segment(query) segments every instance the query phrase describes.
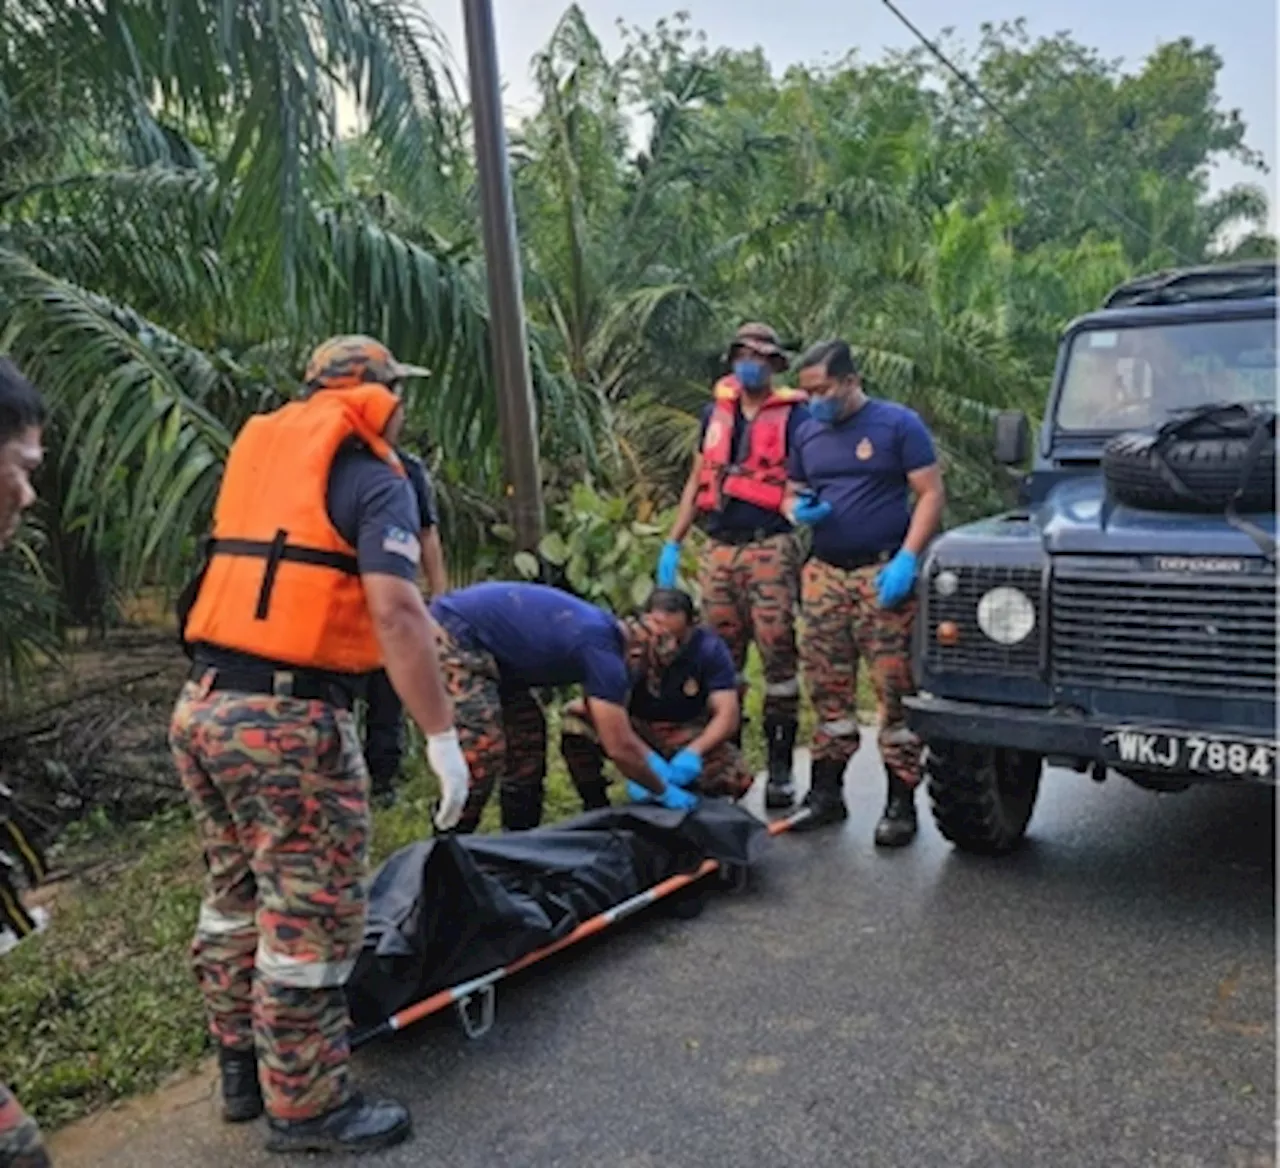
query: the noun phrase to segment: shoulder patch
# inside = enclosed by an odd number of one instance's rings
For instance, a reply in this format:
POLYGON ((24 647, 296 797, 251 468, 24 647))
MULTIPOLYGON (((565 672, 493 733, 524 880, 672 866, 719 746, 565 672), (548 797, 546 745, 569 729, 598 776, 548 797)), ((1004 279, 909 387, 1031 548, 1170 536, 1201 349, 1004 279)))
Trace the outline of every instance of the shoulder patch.
POLYGON ((401 556, 413 563, 417 563, 420 557, 420 545, 418 537, 412 532, 394 525, 387 525, 383 530, 382 548, 385 552, 401 556))
POLYGON ((774 392, 774 396, 780 400, 792 403, 798 403, 808 401, 808 394, 803 390, 791 387, 777 387, 774 392))
POLYGON ((713 395, 717 401, 736 401, 740 393, 738 385, 735 379, 731 377, 723 377, 714 386, 713 395))

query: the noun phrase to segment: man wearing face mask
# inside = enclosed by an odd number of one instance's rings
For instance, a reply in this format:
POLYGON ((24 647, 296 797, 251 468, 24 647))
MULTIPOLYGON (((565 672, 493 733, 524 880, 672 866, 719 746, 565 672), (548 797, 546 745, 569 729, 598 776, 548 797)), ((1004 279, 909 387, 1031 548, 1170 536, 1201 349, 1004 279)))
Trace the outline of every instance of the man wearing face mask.
POLYGON ((541 823, 546 769, 547 722, 532 690, 581 684, 586 715, 595 729, 601 748, 630 781, 627 788, 635 801, 655 801, 672 810, 691 810, 699 800, 688 790, 698 775, 675 770, 637 734, 626 709, 634 680, 665 670, 680 652, 680 639, 653 613, 622 620, 558 588, 522 582, 488 582, 450 592, 432 602, 431 613, 439 627, 439 654, 472 778, 469 796, 457 831, 474 831, 496 783, 503 830, 529 830, 541 823))
POLYGON ((843 798, 843 774, 860 741, 857 713, 857 662, 862 657, 869 668, 879 707, 878 743, 887 774, 887 803, 875 832, 876 845, 890 847, 910 844, 918 829, 913 792, 920 779, 920 743, 906 725, 901 699, 915 691, 910 671, 910 636, 916 608, 913 593, 919 559, 939 525, 946 497, 931 435, 914 410, 866 395, 847 342, 836 340, 816 344, 801 357, 798 379, 809 396, 809 416, 801 426, 789 458, 787 511, 795 521, 813 527, 812 553, 802 575, 803 634, 801 648, 805 677, 817 719, 812 749, 812 784, 806 801, 814 813, 797 828, 805 831, 848 818, 843 798))
MULTIPOLYGON (((646 615, 661 629, 672 635, 677 653, 667 662, 658 654, 650 654, 649 669, 634 679, 628 709, 633 728, 646 743, 667 759, 673 772, 693 778, 689 789, 705 796, 738 799, 748 793, 754 779, 732 740, 740 722, 736 672, 726 645, 712 629, 697 623, 692 597, 676 589, 657 589, 646 606, 646 615)), ((609 806, 604 768, 605 754, 585 703, 573 702, 563 710, 561 752, 586 811, 609 806)))
POLYGON ((742 686, 748 645, 754 640, 761 655, 765 677, 764 725, 768 754, 767 808, 790 808, 794 799, 792 768, 799 698, 794 620, 798 589, 799 554, 791 522, 783 513, 787 456, 804 413, 804 394, 774 386, 773 376, 786 368, 787 360, 773 328, 753 321, 740 327, 727 353, 733 372, 718 382, 702 419, 702 436, 657 573, 659 588, 674 587, 682 542, 695 520, 708 536, 698 572, 704 618, 728 644, 742 686))
POLYGON ((351 710, 366 675, 381 666, 427 739, 428 759, 445 792, 437 826, 450 828, 461 814, 469 779, 435 651, 435 631, 416 583, 421 517, 393 447, 404 425, 401 384, 427 371, 398 363, 385 346, 367 337, 348 335, 321 344, 308 363, 302 399, 250 419, 233 442, 222 477, 204 567, 180 603, 181 632, 194 664, 171 717, 170 744, 202 844, 208 874, 192 954, 221 1068, 224 1119, 243 1123, 266 1111, 268 1150, 370 1152, 409 1135, 409 1114, 398 1102, 362 1098, 348 1083, 348 1014, 342 986, 363 945, 369 780, 351 710))

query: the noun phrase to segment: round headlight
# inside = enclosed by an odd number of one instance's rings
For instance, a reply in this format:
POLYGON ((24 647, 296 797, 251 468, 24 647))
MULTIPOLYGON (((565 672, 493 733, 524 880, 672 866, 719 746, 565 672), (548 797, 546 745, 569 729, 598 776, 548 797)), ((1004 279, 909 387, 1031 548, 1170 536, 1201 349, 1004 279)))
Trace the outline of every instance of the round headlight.
POLYGON ((1035 629, 1036 617, 1034 603, 1021 589, 1009 586, 1000 586, 987 591, 979 602, 977 609, 977 622, 982 632, 990 639, 1001 645, 1012 646, 1024 640, 1035 629))
POLYGON ((959 579, 956 573, 950 570, 944 570, 937 575, 934 582, 935 589, 941 597, 951 597, 957 592, 959 585, 959 579))

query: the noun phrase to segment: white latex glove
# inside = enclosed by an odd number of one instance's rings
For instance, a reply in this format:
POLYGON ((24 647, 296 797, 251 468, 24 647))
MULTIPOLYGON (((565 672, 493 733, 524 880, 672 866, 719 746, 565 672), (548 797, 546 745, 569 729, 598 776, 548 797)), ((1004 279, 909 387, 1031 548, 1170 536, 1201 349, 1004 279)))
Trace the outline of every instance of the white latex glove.
POLYGON ((429 765, 440 781, 441 794, 440 803, 435 816, 435 824, 438 830, 449 830, 458 823, 464 810, 469 790, 470 774, 468 765, 460 747, 456 728, 426 737, 427 754, 429 765))

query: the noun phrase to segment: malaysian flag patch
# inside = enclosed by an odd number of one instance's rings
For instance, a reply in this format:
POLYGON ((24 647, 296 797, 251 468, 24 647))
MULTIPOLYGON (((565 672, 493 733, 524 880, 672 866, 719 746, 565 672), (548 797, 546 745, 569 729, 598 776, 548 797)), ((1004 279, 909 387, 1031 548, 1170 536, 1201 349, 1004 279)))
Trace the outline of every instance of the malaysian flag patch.
POLYGON ((384 527, 382 549, 389 553, 401 556, 415 563, 420 559, 420 543, 418 537, 411 531, 395 526, 384 527))

